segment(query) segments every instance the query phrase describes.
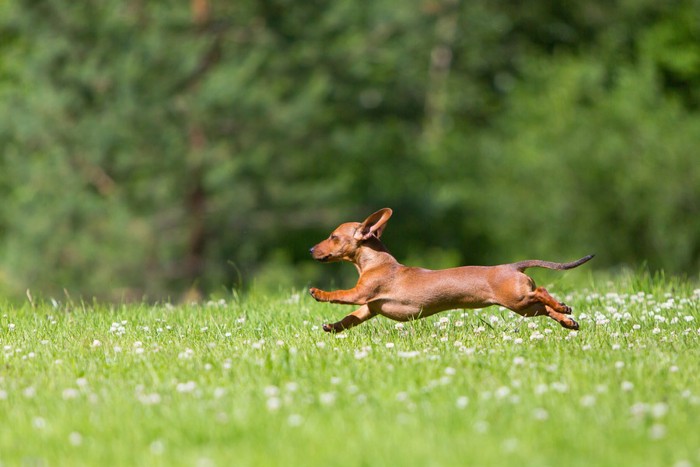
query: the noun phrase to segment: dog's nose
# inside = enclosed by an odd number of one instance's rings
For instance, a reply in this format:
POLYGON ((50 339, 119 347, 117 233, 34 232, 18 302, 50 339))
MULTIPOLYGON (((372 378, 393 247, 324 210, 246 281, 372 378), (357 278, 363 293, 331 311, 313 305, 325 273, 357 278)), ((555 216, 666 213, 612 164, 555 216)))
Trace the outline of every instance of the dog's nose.
POLYGON ((312 246, 309 250, 309 253, 312 254, 314 253, 315 245, 313 248, 312 246))

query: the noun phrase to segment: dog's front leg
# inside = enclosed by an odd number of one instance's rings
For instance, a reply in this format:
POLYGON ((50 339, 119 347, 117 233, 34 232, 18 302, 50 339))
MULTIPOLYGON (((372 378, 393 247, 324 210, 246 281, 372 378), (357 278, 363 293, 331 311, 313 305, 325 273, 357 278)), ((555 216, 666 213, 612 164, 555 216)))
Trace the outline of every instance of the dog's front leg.
POLYGON ((372 312, 367 305, 364 305, 346 316, 341 320, 337 322, 329 324, 324 324, 323 327, 324 331, 329 332, 338 333, 358 325, 375 316, 375 313, 372 312))
POLYGON ((367 301, 367 297, 361 288, 356 287, 348 290, 340 290, 328 292, 313 287, 309 289, 310 295, 316 300, 320 302, 328 302, 340 304, 353 304, 364 305, 367 301))

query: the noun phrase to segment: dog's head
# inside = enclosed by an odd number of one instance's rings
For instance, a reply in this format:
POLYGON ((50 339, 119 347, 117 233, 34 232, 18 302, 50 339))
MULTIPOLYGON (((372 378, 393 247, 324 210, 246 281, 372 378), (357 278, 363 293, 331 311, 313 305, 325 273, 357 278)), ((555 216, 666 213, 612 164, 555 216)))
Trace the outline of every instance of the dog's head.
POLYGON ((374 238, 378 239, 382 234, 388 220, 392 214, 392 210, 388 208, 384 208, 371 215, 361 223, 355 222, 343 223, 332 232, 329 237, 311 248, 310 252, 313 258, 322 262, 330 262, 344 260, 353 262, 355 258, 355 253, 363 243, 368 241, 374 238))

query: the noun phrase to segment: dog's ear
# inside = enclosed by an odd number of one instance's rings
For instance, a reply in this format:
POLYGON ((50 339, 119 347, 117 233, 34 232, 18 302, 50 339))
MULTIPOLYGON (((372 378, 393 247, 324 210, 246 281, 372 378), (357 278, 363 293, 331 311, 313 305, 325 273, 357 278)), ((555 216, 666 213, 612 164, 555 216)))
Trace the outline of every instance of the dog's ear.
POLYGON ((363 221, 359 228, 355 231, 354 238, 357 240, 366 240, 373 236, 379 238, 382 234, 387 222, 393 213, 393 211, 389 208, 383 208, 369 216, 368 218, 363 221))

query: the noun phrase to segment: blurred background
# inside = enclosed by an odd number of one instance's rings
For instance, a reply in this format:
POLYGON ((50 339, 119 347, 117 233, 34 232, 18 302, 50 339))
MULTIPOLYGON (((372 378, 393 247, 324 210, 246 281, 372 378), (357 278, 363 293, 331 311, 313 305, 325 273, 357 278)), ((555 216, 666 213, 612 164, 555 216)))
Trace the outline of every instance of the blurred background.
POLYGON ((0 3, 0 297, 21 298, 29 288, 34 294, 118 300, 158 300, 224 294, 234 289, 320 286, 355 275, 354 267, 313 264, 307 250, 343 221, 360 221, 377 209, 390 206, 395 212, 383 239, 404 264, 434 267, 503 263, 529 258, 566 261, 597 252, 592 268, 642 267, 695 276, 700 270, 700 1, 528 0, 288 1, 4 0, 0 3))

